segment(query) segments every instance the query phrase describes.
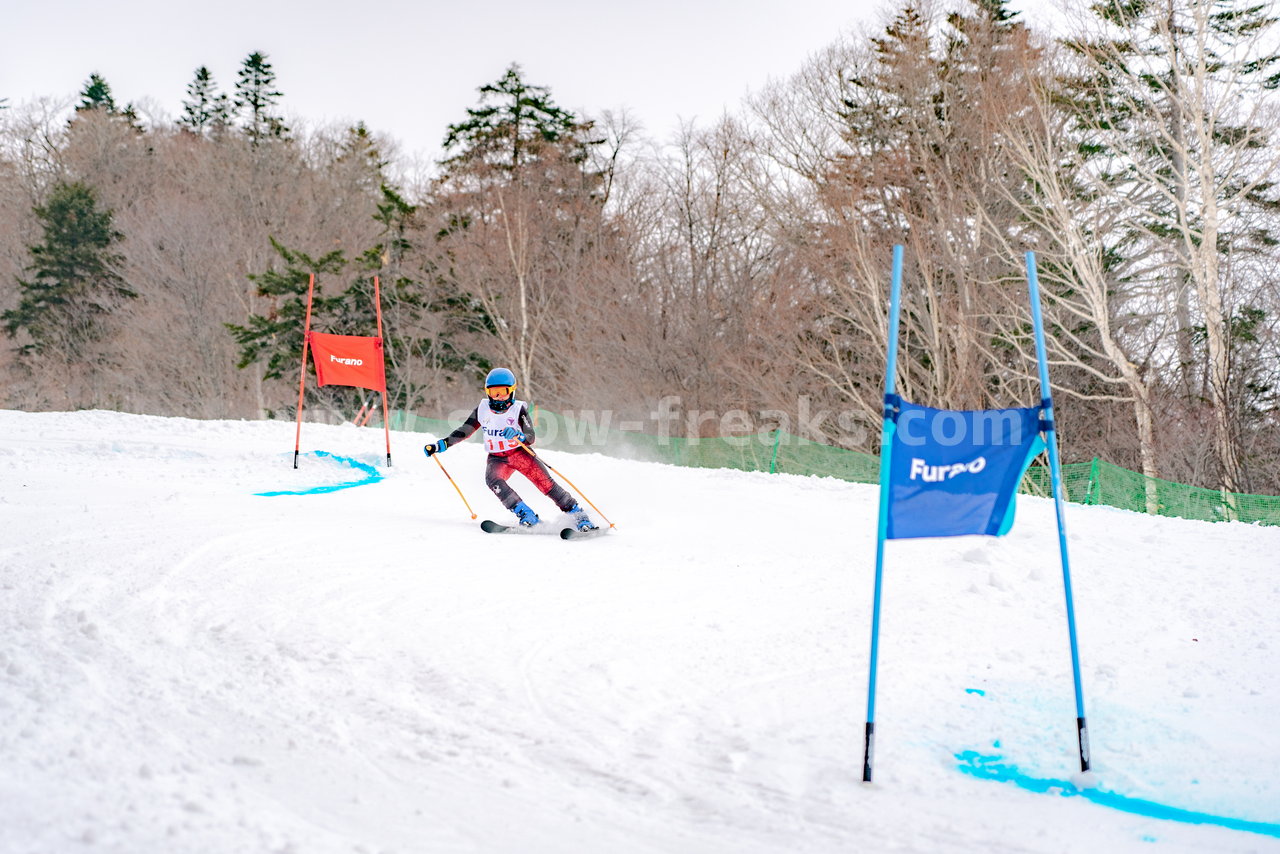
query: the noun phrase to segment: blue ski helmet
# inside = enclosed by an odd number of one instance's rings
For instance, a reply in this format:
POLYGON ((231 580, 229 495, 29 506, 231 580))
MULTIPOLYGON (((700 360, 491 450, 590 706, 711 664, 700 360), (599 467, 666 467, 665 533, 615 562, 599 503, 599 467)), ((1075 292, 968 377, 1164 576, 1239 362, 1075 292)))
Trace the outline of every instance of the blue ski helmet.
POLYGON ((485 385, 490 410, 496 413, 500 413, 509 409, 515 399, 514 392, 516 385, 514 372, 506 368, 493 368, 486 377, 485 385), (503 395, 500 399, 495 399, 494 394, 503 395))
POLYGON ((508 386, 514 388, 516 384, 516 380, 513 372, 506 368, 494 368, 488 373, 485 383, 486 388, 496 386, 508 386))

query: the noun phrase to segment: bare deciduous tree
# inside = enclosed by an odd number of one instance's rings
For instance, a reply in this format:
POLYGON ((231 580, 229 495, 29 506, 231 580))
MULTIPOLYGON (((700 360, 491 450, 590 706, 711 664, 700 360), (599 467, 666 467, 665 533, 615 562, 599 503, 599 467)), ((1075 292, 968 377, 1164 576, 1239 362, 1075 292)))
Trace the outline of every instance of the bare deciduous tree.
POLYGON ((1085 165, 1079 174, 1102 204, 1127 206, 1134 241, 1123 253, 1162 267, 1166 296, 1163 309, 1179 321, 1175 346, 1185 371, 1196 312, 1204 337, 1207 389, 1213 417, 1214 447, 1223 486, 1238 491, 1242 481, 1237 401, 1232 397, 1232 282, 1227 252, 1249 252, 1252 235, 1240 228, 1255 205, 1276 203, 1269 192, 1280 164, 1280 151, 1270 139, 1274 127, 1275 54, 1266 40, 1270 22, 1263 7, 1242 8, 1216 0, 1160 0, 1146 4, 1106 3, 1096 7, 1098 15, 1080 37, 1069 42, 1078 63, 1068 85, 1075 123, 1071 138, 1079 148, 1102 152, 1106 160, 1085 165))

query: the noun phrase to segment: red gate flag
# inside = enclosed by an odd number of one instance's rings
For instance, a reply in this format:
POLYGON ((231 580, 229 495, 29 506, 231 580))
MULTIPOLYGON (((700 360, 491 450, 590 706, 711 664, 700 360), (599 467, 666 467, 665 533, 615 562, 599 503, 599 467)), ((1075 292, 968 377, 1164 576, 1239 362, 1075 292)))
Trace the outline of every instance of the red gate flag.
POLYGON ((319 386, 332 385, 359 387, 381 392, 387 465, 391 465, 390 438, 386 388, 379 276, 372 277, 378 336, 374 337, 330 334, 311 331, 311 323, 315 284, 315 273, 309 276, 308 296, 304 327, 295 440, 294 469, 298 467, 302 418, 305 395, 306 369, 308 350, 312 355, 319 386))
POLYGON ((319 386, 331 385, 352 386, 385 392, 385 378, 382 341, 379 337, 339 335, 311 331, 308 335, 313 356, 319 386))

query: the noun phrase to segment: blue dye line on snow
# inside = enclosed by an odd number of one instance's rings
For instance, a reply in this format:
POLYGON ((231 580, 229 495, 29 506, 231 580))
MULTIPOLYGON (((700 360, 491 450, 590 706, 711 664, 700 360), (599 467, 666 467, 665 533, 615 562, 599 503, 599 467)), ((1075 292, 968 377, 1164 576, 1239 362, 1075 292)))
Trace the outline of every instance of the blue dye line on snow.
POLYGON ((979 696, 985 696, 985 691, 982 689, 970 688, 966 688, 964 692, 971 694, 975 694, 979 696))
POLYGON ((316 451, 309 455, 320 457, 327 457, 364 473, 365 477, 358 480, 336 484, 319 486, 304 490, 286 490, 254 493, 259 496, 304 495, 327 493, 374 483, 382 479, 381 473, 373 466, 351 458, 339 456, 323 451, 316 451))
POLYGON ((1068 780, 1034 778, 1019 771, 1015 766, 1004 763, 1003 757, 979 754, 975 751, 965 751, 955 755, 961 771, 981 779, 1009 782, 1032 792, 1055 794, 1064 797, 1079 796, 1103 806, 1143 816, 1192 824, 1208 824, 1280 838, 1280 823, 1260 822, 1219 816, 1173 807, 1147 800, 1127 797, 1116 793, 1094 789, 1081 790, 1068 780))

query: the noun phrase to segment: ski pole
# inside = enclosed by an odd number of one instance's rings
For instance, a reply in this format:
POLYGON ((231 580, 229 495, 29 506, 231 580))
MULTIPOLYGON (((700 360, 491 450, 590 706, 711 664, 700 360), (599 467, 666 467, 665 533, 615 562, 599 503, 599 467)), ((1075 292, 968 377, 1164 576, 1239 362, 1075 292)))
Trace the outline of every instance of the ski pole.
POLYGON ((433 454, 432 457, 437 463, 442 471, 454 487, 470 514, 473 521, 477 516, 466 499, 461 490, 440 461, 437 454, 433 454))
MULTIPOLYGON (((544 460, 543 463, 554 474, 562 479, 584 499, 600 516, 611 528, 617 527, 608 518, 574 483, 544 460)), ((541 459, 532 449, 520 440, 516 440, 517 444, 535 458, 541 459)))

